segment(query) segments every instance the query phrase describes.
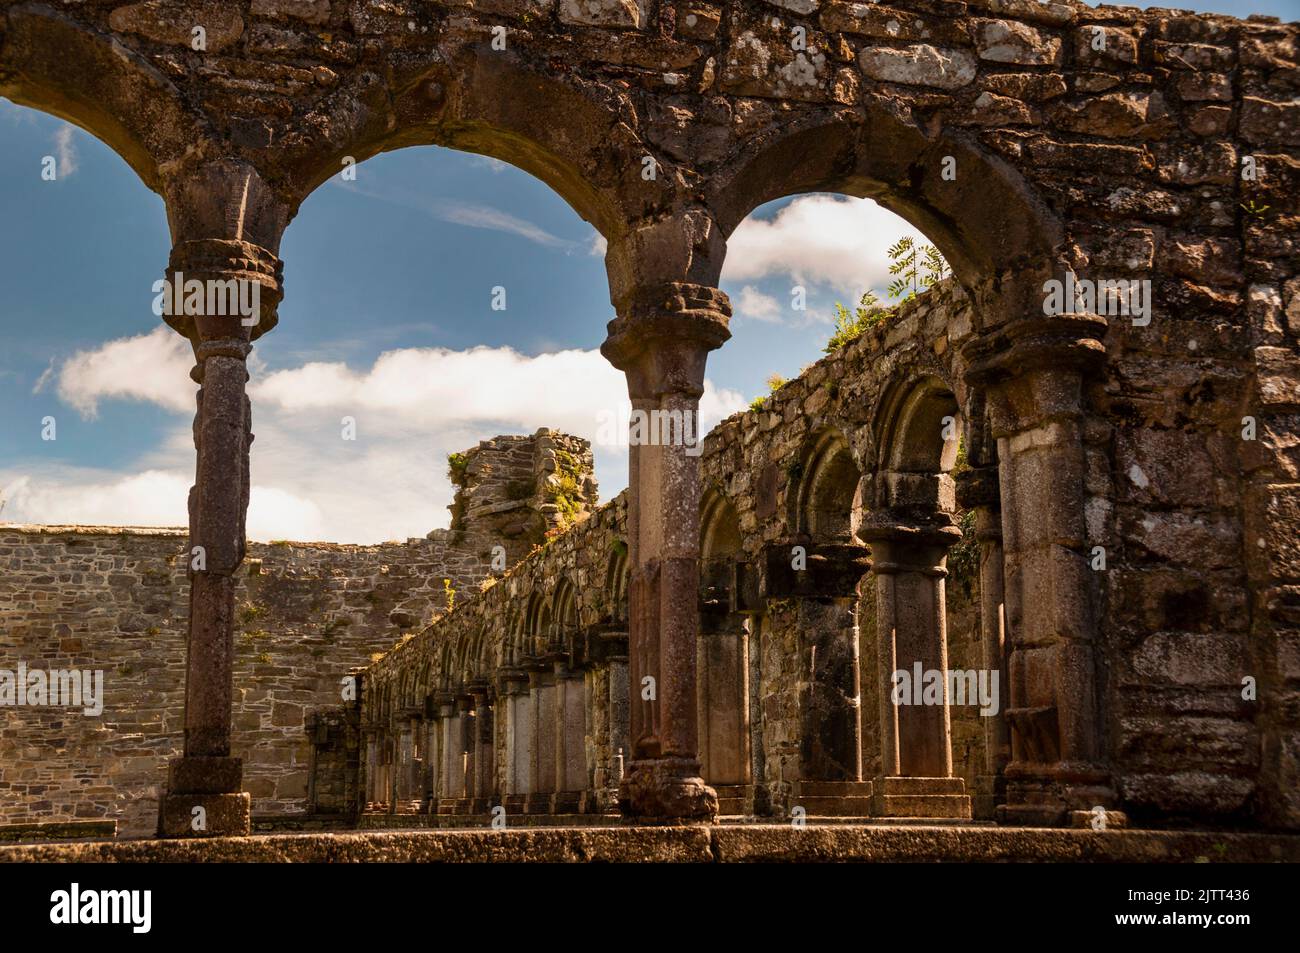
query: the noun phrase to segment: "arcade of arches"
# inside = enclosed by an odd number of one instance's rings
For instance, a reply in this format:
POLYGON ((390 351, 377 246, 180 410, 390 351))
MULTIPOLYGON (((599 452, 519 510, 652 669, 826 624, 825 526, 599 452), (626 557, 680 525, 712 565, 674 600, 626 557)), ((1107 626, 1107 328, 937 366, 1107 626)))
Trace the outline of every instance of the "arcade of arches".
POLYGON ((709 821, 720 812, 940 816, 1061 825, 1098 806, 1140 817, 1234 818, 1281 828, 1300 826, 1300 264, 1294 196, 1300 193, 1300 29, 1271 21, 1027 0, 898 0, 890 6, 822 0, 381 0, 192 0, 50 4, 0 2, 0 95, 73 121, 112 146, 165 201, 174 245, 167 273, 261 283, 258 323, 210 315, 168 317, 193 344, 200 387, 189 541, 208 555, 191 577, 183 755, 171 764, 160 814, 163 834, 189 835, 192 806, 206 806, 209 834, 247 831, 251 804, 232 745, 232 651, 253 412, 245 393, 251 344, 274 327, 283 294, 280 238, 305 197, 347 164, 394 148, 434 143, 500 158, 544 180, 605 236, 613 318, 602 351, 626 376, 634 409, 694 414, 708 356, 728 339, 729 302, 717 285, 731 231, 760 204, 798 192, 833 191, 873 198, 926 231, 956 275, 747 414, 723 422, 698 457, 681 446, 632 445, 628 492, 363 672, 359 705, 314 718, 316 809, 561 815, 615 809, 638 820, 709 821), (996 716, 948 703, 894 704, 881 673, 916 670, 1000 672, 996 716), (1150 281, 1150 322, 1096 308, 1045 314, 1044 281, 1150 281), (955 545, 974 547, 961 598, 947 568, 955 545))

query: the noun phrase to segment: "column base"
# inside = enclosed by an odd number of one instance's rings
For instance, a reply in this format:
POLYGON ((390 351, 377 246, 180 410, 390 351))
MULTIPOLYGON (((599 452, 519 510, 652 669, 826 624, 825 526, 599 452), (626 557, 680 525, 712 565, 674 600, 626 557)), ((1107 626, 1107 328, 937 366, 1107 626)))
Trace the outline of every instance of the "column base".
POLYGON ((251 797, 247 792, 213 794, 167 793, 161 797, 158 836, 165 838, 194 838, 228 836, 248 836, 251 832, 251 797), (197 814, 195 808, 202 808, 202 812, 197 814), (198 826, 202 817, 202 827, 198 826))
POLYGON ((251 831, 251 795, 240 790, 242 783, 242 759, 222 756, 183 756, 169 761, 167 783, 160 796, 158 835, 167 838, 180 838, 248 835, 251 831))
POLYGON ((700 763, 693 759, 659 758, 631 762, 619 790, 619 808, 625 822, 640 824, 664 824, 715 823, 719 806, 716 792, 706 784, 700 774, 700 763))
POLYGON ((1053 765, 1010 764, 1006 770, 1006 802, 996 807, 995 818, 999 824, 1011 826, 1054 827, 1069 827, 1075 823, 1075 812, 1094 812, 1097 806, 1109 811, 1116 807, 1118 801, 1115 791, 1110 785, 1108 772, 1087 764, 1061 762, 1053 765))
POLYGON ((798 780, 794 782, 795 793, 793 807, 803 807, 807 816, 868 818, 872 816, 874 785, 872 781, 830 781, 798 780))
POLYGON ((971 798, 965 793, 965 783, 962 778, 952 777, 931 778, 890 776, 877 778, 874 784, 873 815, 879 817, 945 819, 969 820, 972 816, 971 798))

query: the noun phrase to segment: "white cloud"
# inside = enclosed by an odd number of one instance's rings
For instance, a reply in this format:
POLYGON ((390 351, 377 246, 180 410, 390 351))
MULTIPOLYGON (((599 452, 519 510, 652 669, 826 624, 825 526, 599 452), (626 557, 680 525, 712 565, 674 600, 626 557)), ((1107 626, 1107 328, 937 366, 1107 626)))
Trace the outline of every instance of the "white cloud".
POLYGON ((607 254, 608 248, 608 242, 604 235, 597 231, 594 231, 590 241, 588 252, 593 257, 603 257, 607 254))
POLYGON ((870 200, 820 194, 797 197, 770 219, 748 218, 732 233, 722 274, 723 281, 739 282, 786 276, 795 285, 828 285, 834 290, 855 300, 864 289, 885 287, 889 282, 887 248, 900 237, 910 234, 925 243, 925 237, 905 221, 870 200))
MULTIPOLYGON (((145 334, 111 341, 95 349, 78 352, 61 364, 56 375, 58 396, 88 419, 95 419, 100 399, 110 398, 147 401, 177 412, 193 412, 196 386, 189 376, 194 363, 192 350, 186 339, 167 327, 162 325, 145 334)), ((48 378, 44 373, 36 386, 41 389, 48 378)))
POLYGON ((78 156, 73 139, 76 130, 72 125, 65 122, 56 132, 54 136, 57 158, 57 173, 60 178, 65 178, 75 173, 78 167, 78 156))
POLYGON ((509 164, 499 159, 490 156, 478 155, 469 155, 468 157, 471 165, 485 167, 494 174, 498 174, 510 168, 509 164))
POLYGON ((164 526, 179 526, 187 524, 187 497, 191 481, 178 473, 149 469, 133 474, 121 474, 76 468, 54 467, 19 476, 0 470, 0 495, 7 501, 2 516, 9 521, 66 524, 164 526))
POLYGON ((489 205, 434 197, 420 192, 389 186, 384 188, 366 187, 352 181, 345 181, 336 176, 330 179, 330 183, 359 195, 410 210, 418 210, 438 220, 464 226, 513 234, 545 247, 572 251, 579 243, 554 235, 536 224, 489 205))
POLYGON ((494 207, 480 204, 446 200, 430 200, 429 207, 439 219, 452 223, 477 228, 504 232, 517 235, 542 246, 564 248, 571 247, 573 243, 552 234, 532 223, 494 207))
MULTIPOLYGON (((596 351, 569 350, 529 357, 507 348, 478 347, 464 352, 417 347, 385 352, 370 367, 355 369, 343 363, 312 363, 263 375, 253 368, 252 396, 255 434, 248 530, 251 538, 374 542, 422 535, 447 523, 451 491, 445 476, 447 455, 500 433, 529 433, 546 425, 596 441, 602 421, 629 408, 624 377, 596 351), (343 416, 356 418, 357 440, 342 440, 343 416)), ((2 518, 16 521, 157 525, 185 524, 187 493, 193 480, 194 454, 188 416, 193 411, 193 386, 187 375, 192 361, 183 338, 167 329, 109 343, 66 360, 57 371, 59 396, 91 415, 103 399, 148 400, 185 416, 130 473, 66 468, 0 472, 0 486, 10 501, 2 518)), ((624 446, 594 446, 598 480, 607 499, 627 485, 627 455, 624 446)), ((707 383, 700 414, 706 428, 746 405, 742 395, 707 383)))
POLYGON ((744 285, 734 306, 735 315, 739 318, 771 323, 781 322, 781 304, 774 296, 763 293, 752 285, 744 285))

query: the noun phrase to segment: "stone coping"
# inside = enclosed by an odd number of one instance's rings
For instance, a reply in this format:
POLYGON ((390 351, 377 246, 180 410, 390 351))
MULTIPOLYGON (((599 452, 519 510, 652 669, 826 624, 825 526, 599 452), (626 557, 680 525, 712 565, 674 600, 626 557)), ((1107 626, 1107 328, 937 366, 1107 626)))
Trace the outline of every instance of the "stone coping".
MULTIPOLYGON (((189 533, 188 527, 168 527, 146 526, 8 523, 0 522, 0 533, 7 532, 28 535, 47 535, 114 536, 125 535, 145 537, 187 537, 189 533)), ((390 540, 374 543, 342 543, 331 541, 274 540, 266 541, 250 539, 246 541, 249 547, 324 549, 343 552, 374 551, 397 546, 416 547, 438 541, 428 535, 420 537, 409 537, 403 540, 390 540)))
POLYGON ((1300 862, 1300 835, 1197 831, 1104 831, 1024 828, 809 825, 801 829, 785 824, 673 827, 601 827, 475 831, 451 830, 288 834, 194 840, 152 840, 0 846, 0 862, 299 862, 932 862, 1300 862))
POLYGON ((125 534, 143 536, 187 536, 189 531, 187 527, 81 525, 73 524, 48 524, 8 523, 0 522, 0 532, 13 532, 38 535, 60 535, 65 534, 113 536, 125 534))

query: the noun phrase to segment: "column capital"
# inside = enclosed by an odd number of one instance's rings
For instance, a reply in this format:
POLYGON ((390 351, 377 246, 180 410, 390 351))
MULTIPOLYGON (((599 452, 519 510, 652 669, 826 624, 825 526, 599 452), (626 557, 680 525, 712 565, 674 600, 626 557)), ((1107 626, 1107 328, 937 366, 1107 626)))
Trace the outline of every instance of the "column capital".
POLYGON ((860 544, 814 543, 803 536, 785 542, 766 544, 761 555, 762 576, 759 599, 792 598, 829 599, 854 597, 860 580, 873 569, 868 550, 860 544), (794 546, 803 546, 806 565, 803 569, 794 569, 794 546))
POLYGON ((277 308, 283 297, 283 262, 271 251, 253 243, 237 239, 204 238, 178 241, 172 248, 165 276, 167 284, 163 290, 163 318, 169 326, 194 342, 226 340, 253 341, 278 324, 277 308))
POLYGON ((716 287, 678 282, 669 282, 639 289, 622 313, 607 325, 608 337, 601 347, 602 354, 617 368, 628 373, 630 394, 635 398, 652 398, 668 393, 681 393, 698 398, 703 392, 704 365, 707 353, 721 346, 731 336, 728 327, 731 311, 728 296, 716 287))
POLYGON ((1106 319, 1098 314, 1038 315, 1017 319, 993 329, 967 343, 961 351, 967 365, 965 380, 972 385, 987 385, 1017 378, 1034 371, 1072 369, 1084 373, 1094 371, 1104 364, 1106 357, 1103 341, 1108 325, 1106 319))
POLYGON ((963 533, 947 513, 940 512, 921 516, 916 516, 905 511, 881 510, 867 515, 857 535, 872 547, 872 569, 878 575, 908 571, 914 571, 936 576, 946 576, 943 564, 949 548, 962 539, 963 533))

